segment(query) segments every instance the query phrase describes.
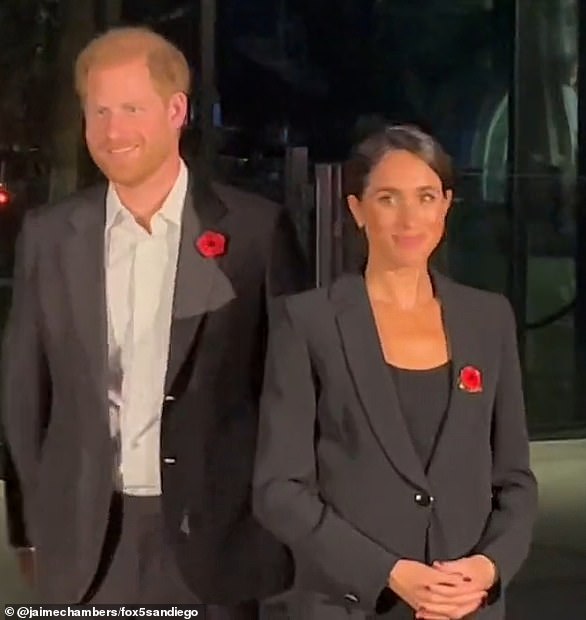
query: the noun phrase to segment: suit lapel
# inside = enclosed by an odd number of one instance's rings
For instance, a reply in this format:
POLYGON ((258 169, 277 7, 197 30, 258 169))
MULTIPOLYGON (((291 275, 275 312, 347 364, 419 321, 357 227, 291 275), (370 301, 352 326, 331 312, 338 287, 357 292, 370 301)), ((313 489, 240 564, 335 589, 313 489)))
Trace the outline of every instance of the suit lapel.
POLYGON ((229 280, 224 274, 222 268, 226 257, 210 258, 203 257, 196 248, 196 241, 203 232, 211 230, 229 236, 223 226, 223 219, 227 212, 225 206, 204 181, 191 175, 184 206, 173 301, 173 308, 167 369, 164 392, 168 393, 172 391, 180 370, 197 343, 198 336, 208 312, 219 309, 235 297, 235 293, 229 280))
MULTIPOLYGON (((226 257, 204 258, 196 249, 195 242, 202 231, 213 230, 228 235, 222 228, 222 220, 227 211, 224 205, 205 183, 191 175, 184 208, 174 292, 168 363, 165 385, 166 394, 170 390, 179 370, 194 345, 207 312, 218 309, 235 297, 234 289, 221 269, 226 257)), ((108 339, 104 242, 106 186, 101 186, 85 193, 70 214, 71 231, 62 246, 61 255, 75 330, 86 354, 90 376, 96 379, 98 389, 107 399, 108 339)))
POLYGON ((437 455, 450 435, 458 437, 459 413, 462 407, 468 408, 470 395, 458 388, 460 370, 468 364, 474 365, 474 361, 467 358, 467 354, 472 344, 470 336, 466 331, 467 322, 458 302, 457 292, 454 288, 454 283, 444 276, 437 272, 432 270, 431 274, 436 295, 441 303, 443 323, 448 345, 448 356, 451 361, 450 393, 447 409, 440 423, 429 462, 428 471, 430 470, 437 455))
POLYGON ((62 262, 73 320, 73 326, 85 351, 89 376, 95 379, 100 392, 106 400, 107 388, 107 327, 104 252, 105 202, 106 188, 102 186, 86 193, 72 211, 70 217, 71 229, 61 248, 62 262))
POLYGON ((337 282, 332 292, 332 298, 337 309, 337 323, 349 369, 364 409, 372 428, 389 460, 401 474, 419 488, 426 489, 428 485, 421 462, 416 453, 403 416, 394 382, 386 365, 376 329, 376 326, 363 278, 359 276, 346 276, 337 282))

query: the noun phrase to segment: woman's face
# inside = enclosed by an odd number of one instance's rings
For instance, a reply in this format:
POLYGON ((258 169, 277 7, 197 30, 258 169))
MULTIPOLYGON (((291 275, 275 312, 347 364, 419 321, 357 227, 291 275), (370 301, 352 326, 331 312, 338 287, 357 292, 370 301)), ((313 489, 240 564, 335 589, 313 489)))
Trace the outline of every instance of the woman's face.
POLYGON ((446 216, 452 200, 452 193, 449 189, 444 195, 440 178, 423 160, 407 151, 390 151, 372 170, 361 199, 352 195, 348 197, 348 205, 358 226, 365 229, 369 248, 369 263, 379 265, 385 268, 424 267, 430 256, 441 240, 444 230, 446 216))

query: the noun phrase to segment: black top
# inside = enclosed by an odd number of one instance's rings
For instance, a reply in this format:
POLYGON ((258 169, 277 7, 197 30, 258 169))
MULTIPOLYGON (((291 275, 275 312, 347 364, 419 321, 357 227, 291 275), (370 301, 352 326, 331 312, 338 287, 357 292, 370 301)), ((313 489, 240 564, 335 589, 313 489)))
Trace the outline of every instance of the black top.
POLYGON ((451 365, 449 361, 438 367, 421 370, 403 369, 389 364, 402 410, 413 444, 426 472, 433 453, 435 443, 440 431, 443 420, 448 408, 450 392, 451 365))

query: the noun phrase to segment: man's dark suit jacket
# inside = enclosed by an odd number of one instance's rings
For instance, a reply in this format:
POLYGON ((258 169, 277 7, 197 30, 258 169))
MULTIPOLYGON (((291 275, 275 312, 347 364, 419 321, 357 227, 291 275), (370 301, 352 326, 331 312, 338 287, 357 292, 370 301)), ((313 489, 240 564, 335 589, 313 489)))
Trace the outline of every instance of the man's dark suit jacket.
MULTIPOLYGON (((251 513, 251 486, 268 326, 268 307, 271 296, 302 290, 308 281, 291 222, 279 206, 232 188, 207 183, 192 176, 185 204, 175 287, 164 407, 161 425, 161 461, 164 517, 167 537, 175 552, 184 579, 203 602, 223 604, 267 596, 286 587, 291 576, 289 552, 255 521, 251 513), (204 258, 194 244, 204 231, 220 232, 228 240, 225 254, 217 258, 204 258)), ((113 449, 110 437, 107 391, 107 330, 104 257, 105 186, 79 193, 57 205, 29 212, 18 242, 12 308, 7 325, 3 361, 3 421, 7 442, 22 491, 27 537, 37 549, 39 586, 44 601, 70 603, 82 600, 94 578, 102 550, 113 489, 113 449)))
MULTIPOLYGON (((380 596, 396 560, 403 558, 425 561, 456 559, 478 553, 491 557, 497 566, 502 592, 521 565, 528 552, 536 507, 536 483, 529 464, 529 449, 514 320, 510 306, 502 296, 462 286, 438 274, 433 274, 434 286, 440 300, 453 371, 450 400, 427 474, 424 470, 410 438, 391 374, 386 366, 362 276, 343 276, 330 288, 318 289, 284 299, 271 331, 261 415, 255 478, 255 511, 261 522, 292 549, 297 565, 297 586, 326 595, 329 604, 371 611, 390 597, 380 596), (471 365, 482 373, 483 389, 479 394, 459 389, 459 371, 471 365)), ((503 596, 497 593, 492 605, 477 617, 503 619, 503 596)))

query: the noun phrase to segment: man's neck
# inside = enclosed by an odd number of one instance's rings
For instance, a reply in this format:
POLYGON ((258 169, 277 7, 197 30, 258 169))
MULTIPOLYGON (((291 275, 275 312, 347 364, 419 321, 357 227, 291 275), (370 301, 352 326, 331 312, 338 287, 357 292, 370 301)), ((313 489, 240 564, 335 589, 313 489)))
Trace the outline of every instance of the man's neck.
POLYGON ((143 225, 149 227, 152 216, 160 209, 175 183, 180 172, 181 160, 177 153, 177 156, 169 159, 153 174, 137 186, 127 186, 119 184, 113 184, 121 204, 143 225))

